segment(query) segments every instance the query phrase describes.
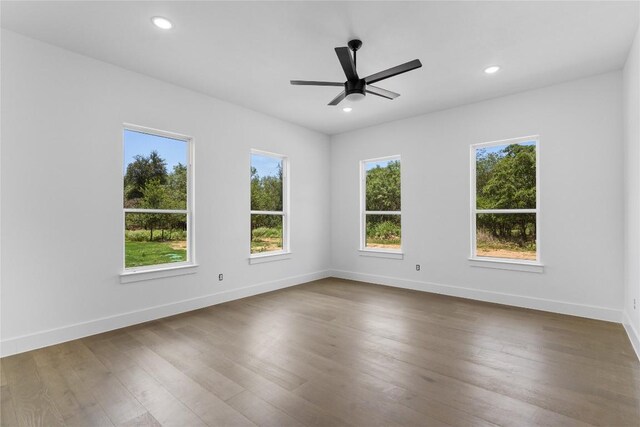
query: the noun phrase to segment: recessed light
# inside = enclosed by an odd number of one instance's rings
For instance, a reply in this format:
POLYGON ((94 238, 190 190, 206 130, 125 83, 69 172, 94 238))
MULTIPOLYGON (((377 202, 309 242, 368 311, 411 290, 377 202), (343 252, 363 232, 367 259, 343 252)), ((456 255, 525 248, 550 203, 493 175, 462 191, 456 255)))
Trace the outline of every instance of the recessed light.
POLYGON ((342 109, 344 112, 348 112, 347 113, 352 111, 352 107, 345 107, 342 109))
POLYGON ((493 74, 497 73, 500 69, 500 66, 494 65, 495 66, 490 66, 484 69, 484 72, 487 74, 493 74))
POLYGON ((153 24, 159 28, 166 30, 170 29, 174 26, 173 25, 168 19, 161 17, 157 16, 152 18, 152 20, 153 24))

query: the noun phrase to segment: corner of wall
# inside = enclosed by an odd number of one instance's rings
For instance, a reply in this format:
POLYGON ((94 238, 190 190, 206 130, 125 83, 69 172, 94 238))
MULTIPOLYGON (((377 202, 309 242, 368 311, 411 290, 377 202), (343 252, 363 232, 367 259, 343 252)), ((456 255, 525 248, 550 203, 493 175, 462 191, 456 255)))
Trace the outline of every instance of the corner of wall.
POLYGON ((640 361, 640 313, 636 311, 637 304, 640 300, 640 28, 638 28, 623 69, 623 112, 624 178, 624 227, 625 231, 624 254, 624 315, 623 324, 638 358, 640 361))
POLYGON ((623 316, 623 325, 626 332, 628 336, 632 346, 639 361, 640 361, 640 334, 636 328, 635 328, 630 316, 628 312, 624 309, 623 316))

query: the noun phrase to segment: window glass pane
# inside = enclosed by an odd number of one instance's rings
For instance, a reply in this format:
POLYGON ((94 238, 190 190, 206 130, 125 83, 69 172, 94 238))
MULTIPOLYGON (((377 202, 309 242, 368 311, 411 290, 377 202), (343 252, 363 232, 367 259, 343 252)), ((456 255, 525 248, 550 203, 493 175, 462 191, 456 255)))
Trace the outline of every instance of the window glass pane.
POLYGON ((283 211, 283 159, 270 156, 255 154, 251 154, 251 210, 272 211, 283 211))
POLYGON ((366 215, 366 248, 374 248, 401 249, 401 215, 366 215))
POLYGON ((535 140, 518 144, 502 145, 476 149, 476 209, 536 209, 536 155, 535 140))
POLYGON ((476 236, 477 256, 529 260, 536 260, 536 214, 477 214, 476 221, 476 236))
POLYGON ((279 215, 251 214, 251 254, 276 251, 283 251, 283 216, 279 215))
POLYGON ((129 130, 124 130, 124 151, 123 178, 124 188, 124 208, 167 209, 187 209, 187 184, 188 142, 129 130))
POLYGON ((187 261, 187 214, 165 214, 153 213, 149 214, 131 213, 125 213, 125 268, 163 264, 187 261))
POLYGON ((366 211, 401 211, 401 184, 400 163, 399 159, 386 160, 366 162, 364 164, 366 176, 366 211))

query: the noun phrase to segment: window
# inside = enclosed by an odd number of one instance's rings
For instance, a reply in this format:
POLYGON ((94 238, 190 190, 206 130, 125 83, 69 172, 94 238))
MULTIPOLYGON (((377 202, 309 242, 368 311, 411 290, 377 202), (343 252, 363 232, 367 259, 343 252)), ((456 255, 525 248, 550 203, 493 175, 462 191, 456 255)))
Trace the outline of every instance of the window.
POLYGON ((472 259, 505 260, 526 263, 540 263, 538 235, 539 231, 538 153, 539 147, 537 136, 471 145, 471 205, 472 259))
POLYGON ((192 253, 191 222, 192 216, 190 190, 191 186, 191 138, 138 127, 127 126, 124 131, 123 193, 124 227, 124 263, 125 271, 141 271, 176 266, 192 264, 192 253))
POLYGON ((361 250, 367 250, 385 252, 400 252, 401 248, 401 165, 399 156, 392 156, 383 158, 361 161, 361 250))
POLYGON ((285 253, 289 252, 288 235, 288 171, 287 158, 281 155, 255 150, 251 150, 251 157, 250 180, 251 186, 251 221, 250 252, 252 257, 264 255, 272 255, 285 253))

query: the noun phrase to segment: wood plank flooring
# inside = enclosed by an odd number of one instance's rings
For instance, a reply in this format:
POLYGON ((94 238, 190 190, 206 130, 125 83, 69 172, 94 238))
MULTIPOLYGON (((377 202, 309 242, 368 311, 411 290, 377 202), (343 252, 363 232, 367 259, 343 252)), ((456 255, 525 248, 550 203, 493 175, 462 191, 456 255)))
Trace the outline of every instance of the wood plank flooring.
POLYGON ((327 279, 256 296, 1 359, 1 426, 12 426, 339 426, 640 426, 640 367, 622 325, 337 279, 327 279))

